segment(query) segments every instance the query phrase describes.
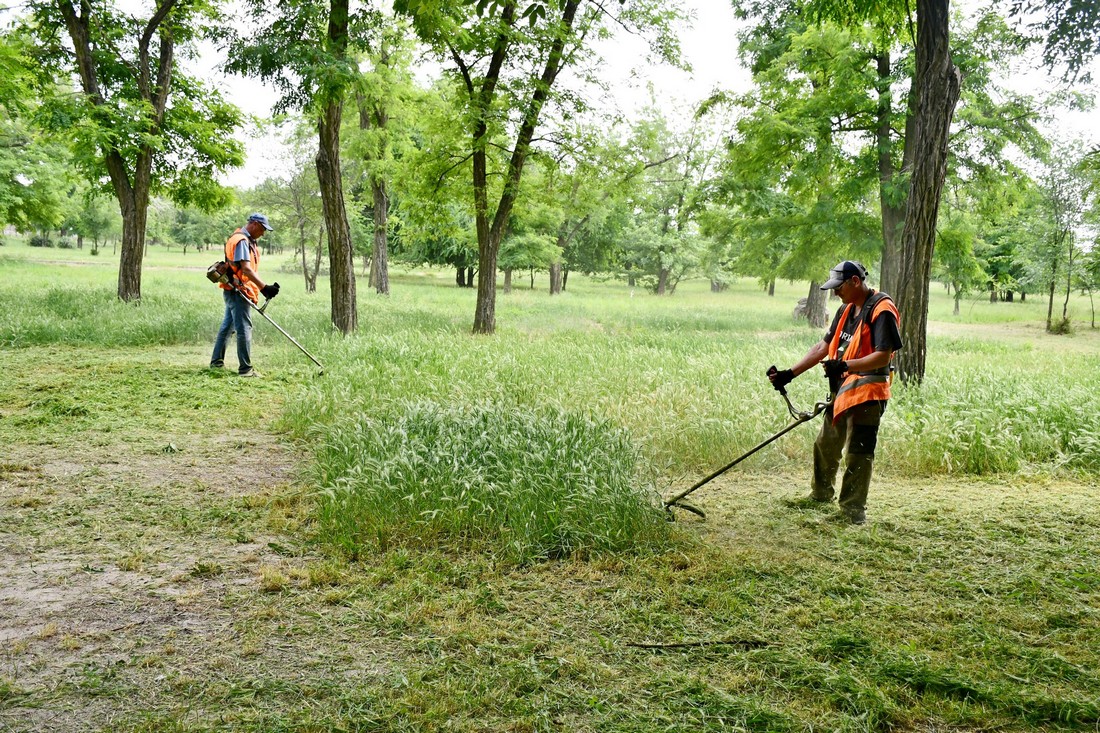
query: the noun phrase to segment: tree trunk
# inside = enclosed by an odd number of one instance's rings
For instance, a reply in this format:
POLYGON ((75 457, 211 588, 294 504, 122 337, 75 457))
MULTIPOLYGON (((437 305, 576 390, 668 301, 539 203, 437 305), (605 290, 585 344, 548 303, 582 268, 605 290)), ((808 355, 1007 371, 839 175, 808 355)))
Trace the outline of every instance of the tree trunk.
MULTIPOLYGON (((376 172, 370 176, 373 201, 373 235, 372 264, 369 285, 375 288, 377 293, 389 295, 388 262, 388 205, 389 201, 386 189, 386 181, 376 172)), ((359 94, 358 103, 360 118, 360 129, 374 129, 383 141, 387 139, 388 112, 379 101, 369 107, 363 96, 359 94)), ((389 144, 382 141, 372 155, 368 154, 366 159, 377 164, 386 158, 386 148, 389 144)), ((390 58, 388 51, 383 50, 378 63, 383 67, 388 67, 390 58)))
MULTIPOLYGON (((324 104, 318 121, 319 143, 316 163, 329 248, 330 269, 331 317, 334 326, 344 334, 351 334, 357 330, 357 307, 353 249, 343 193, 340 154, 340 130, 343 108, 343 88, 327 88, 324 104)), ((338 60, 345 59, 348 44, 349 0, 330 0, 325 51, 338 60)))
POLYGON ((811 281, 807 298, 806 311, 807 321, 812 325, 818 328, 826 328, 828 317, 828 306, 827 302, 830 291, 824 291, 820 289, 821 283, 816 281, 811 281))
POLYGON ((389 201, 385 187, 385 182, 379 178, 373 178, 372 183, 374 207, 374 229, 371 285, 375 288, 378 294, 389 295, 387 230, 388 226, 388 205, 389 201))
POLYGON ((775 278, 771 278, 768 283, 767 290, 769 297, 774 297, 775 293, 775 282, 776 284, 775 278))
POLYGON ((899 352, 898 367, 901 378, 909 383, 921 383, 925 372, 928 295, 939 205, 945 179, 950 125, 961 90, 961 74, 952 61, 949 45, 949 0, 918 0, 917 61, 913 92, 917 95, 913 129, 914 158, 902 240, 901 276, 894 293, 901 316, 901 329, 905 348, 899 352))
POLYGON ((532 267, 530 270, 530 284, 529 289, 534 291, 535 287, 535 269, 532 267))
POLYGON ((961 291, 961 286, 957 283, 953 283, 954 291, 954 305, 953 316, 960 316, 960 302, 962 294, 961 291))
MULTIPOLYGON (((900 180, 895 168, 893 156, 892 125, 891 58, 888 51, 883 51, 877 57, 878 87, 878 102, 876 138, 880 184, 880 209, 882 222, 883 250, 880 268, 880 288, 883 292, 892 293, 896 291, 900 276, 900 251, 904 220, 906 195, 904 182, 900 180)), ((909 110, 907 117, 902 166, 902 170, 910 170, 912 161, 915 93, 908 96, 909 110)))
POLYGON ((512 268, 504 268, 504 293, 508 294, 512 292, 512 268))
POLYGON ((550 286, 549 291, 551 295, 556 295, 561 294, 563 287, 563 269, 561 263, 551 263, 549 270, 550 286))
POLYGON ((122 249, 119 264, 117 297, 125 302, 138 301, 141 296, 141 285, 142 263, 145 251, 145 235, 148 206, 148 198, 146 194, 144 202, 138 200, 137 192, 133 191, 124 201, 120 199, 120 210, 122 217, 122 249))
POLYGON ((322 198, 325 226, 327 231, 330 266, 331 317, 333 325, 344 334, 351 334, 357 330, 357 311, 354 254, 344 200, 340 163, 340 127, 343 105, 339 99, 332 99, 325 106, 319 121, 319 146, 316 163, 322 198))
POLYGON ((1056 281, 1052 272, 1052 277, 1049 284, 1048 310, 1046 320, 1046 328, 1047 332, 1053 332, 1053 327, 1052 319, 1054 298, 1056 288, 1056 281))
POLYGON ((1070 244, 1067 254, 1066 278, 1067 286, 1063 309, 1062 318, 1064 326, 1068 320, 1068 305, 1072 289, 1072 283, 1074 267, 1074 235, 1067 231, 1063 243, 1068 240, 1070 244))
POLYGON ((562 276, 562 289, 563 293, 566 290, 569 272, 568 268, 564 268, 562 276))
POLYGON ((666 294, 669 276, 669 270, 664 267, 660 267, 658 275, 658 279, 656 287, 656 294, 660 296, 666 294))

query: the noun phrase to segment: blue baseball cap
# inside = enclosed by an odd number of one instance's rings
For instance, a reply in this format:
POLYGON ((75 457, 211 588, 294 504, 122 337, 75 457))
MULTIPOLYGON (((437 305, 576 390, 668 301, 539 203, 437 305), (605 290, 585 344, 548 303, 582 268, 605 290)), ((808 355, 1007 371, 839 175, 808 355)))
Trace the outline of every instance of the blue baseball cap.
POLYGON ((270 224, 266 216, 259 213, 254 213, 249 216, 247 221, 260 223, 266 231, 274 231, 274 228, 270 224))
POLYGON ((829 274, 829 279, 824 285, 820 286, 820 290, 831 290, 837 288, 845 281, 851 277, 855 276, 859 276, 864 283, 867 279, 867 270, 862 264, 856 261, 842 261, 831 270, 829 274))

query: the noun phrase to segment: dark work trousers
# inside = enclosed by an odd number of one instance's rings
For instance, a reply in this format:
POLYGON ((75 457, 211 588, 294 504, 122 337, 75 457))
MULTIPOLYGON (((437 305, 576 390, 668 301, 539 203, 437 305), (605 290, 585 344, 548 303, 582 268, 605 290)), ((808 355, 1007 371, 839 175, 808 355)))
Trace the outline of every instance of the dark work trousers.
POLYGON ((811 489, 813 499, 830 502, 835 494, 834 487, 842 453, 847 444, 846 468, 843 476, 839 500, 840 507, 847 514, 853 516, 864 512, 871 478, 879 424, 886 405, 886 401, 869 401, 849 409, 834 425, 832 405, 825 410, 823 425, 814 445, 814 471, 811 489))

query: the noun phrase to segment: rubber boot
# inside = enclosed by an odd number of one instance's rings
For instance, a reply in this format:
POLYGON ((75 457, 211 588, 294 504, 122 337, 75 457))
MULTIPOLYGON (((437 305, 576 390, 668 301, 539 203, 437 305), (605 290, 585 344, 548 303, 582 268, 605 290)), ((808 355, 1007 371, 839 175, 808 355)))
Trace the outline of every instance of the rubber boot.
POLYGON ((811 488, 810 500, 821 502, 831 502, 835 494, 835 481, 846 439, 847 421, 842 421, 838 426, 832 423, 831 407, 825 414, 824 422, 814 445, 814 467, 811 488))
POLYGON ((865 521, 865 510, 873 469, 874 458, 873 454, 853 453, 849 452, 847 456, 846 469, 843 477, 839 502, 840 508, 852 523, 861 524, 865 521))

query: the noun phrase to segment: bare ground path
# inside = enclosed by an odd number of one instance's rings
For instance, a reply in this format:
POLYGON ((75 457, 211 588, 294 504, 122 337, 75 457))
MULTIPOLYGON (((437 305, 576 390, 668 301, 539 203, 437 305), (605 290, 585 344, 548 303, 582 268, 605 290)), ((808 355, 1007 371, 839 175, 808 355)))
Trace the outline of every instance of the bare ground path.
MULTIPOLYGON (((57 447, 8 444, 0 454, 0 506, 4 515, 0 543, 0 672, 11 694, 26 694, 29 707, 7 707, 0 714, 0 730, 88 730, 108 725, 111 715, 111 696, 88 700, 88 708, 53 707, 50 694, 66 686, 93 687, 109 684, 119 667, 135 661, 150 670, 169 659, 209 659, 214 648, 242 648, 227 599, 233 588, 257 586, 262 569, 288 562, 272 548, 282 548, 288 541, 262 527, 273 497, 288 490, 298 457, 268 433, 234 431, 222 436, 164 436, 165 452, 156 455, 123 443, 57 447), (237 455, 239 475, 252 477, 246 484, 224 470, 226 455, 237 455)), ((152 675, 150 693, 164 675, 152 675)))
MULTIPOLYGON (((223 428, 222 415, 205 404, 206 393, 239 390, 239 381, 194 367, 204 354, 160 350, 134 358, 29 350, 5 353, 10 369, 0 382, 0 634, 0 731, 113 731, 121 717, 131 722, 196 680, 280 680, 300 678, 302 669, 329 662, 317 659, 311 643, 286 632, 264 603, 265 595, 311 581, 305 568, 312 551, 300 545, 301 488, 294 483, 306 457, 277 435, 263 429, 223 428)), ((256 424, 255 413, 273 413, 280 389, 269 384, 245 398, 254 407, 235 414, 237 424, 256 424)), ((348 669, 374 665, 345 658, 348 669)))

